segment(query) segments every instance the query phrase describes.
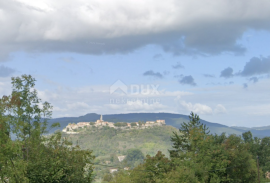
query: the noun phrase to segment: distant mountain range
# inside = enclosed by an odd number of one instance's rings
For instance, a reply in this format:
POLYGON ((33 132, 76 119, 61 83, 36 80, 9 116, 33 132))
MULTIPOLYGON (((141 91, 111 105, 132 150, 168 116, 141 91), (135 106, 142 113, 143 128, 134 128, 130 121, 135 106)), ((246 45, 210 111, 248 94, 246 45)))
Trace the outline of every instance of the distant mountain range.
MULTIPOLYGON (((181 123, 190 121, 187 115, 168 113, 129 113, 127 114, 113 114, 103 115, 103 120, 111 122, 129 122, 148 121, 154 121, 158 119, 164 119, 167 125, 170 125, 176 128, 180 128, 181 123)), ((249 128, 245 127, 230 127, 221 124, 209 122, 201 119, 201 122, 207 126, 212 134, 220 134, 225 131, 228 134, 235 134, 240 135, 244 132, 251 131, 253 135, 261 138, 266 136, 270 136, 270 126, 260 127, 249 128)), ((61 130, 70 123, 85 122, 94 122, 101 117, 100 115, 95 113, 90 113, 83 116, 75 117, 71 117, 55 118, 50 120, 49 123, 50 124, 57 122, 59 122, 61 126, 60 128, 56 128, 50 132, 57 130, 61 130)))

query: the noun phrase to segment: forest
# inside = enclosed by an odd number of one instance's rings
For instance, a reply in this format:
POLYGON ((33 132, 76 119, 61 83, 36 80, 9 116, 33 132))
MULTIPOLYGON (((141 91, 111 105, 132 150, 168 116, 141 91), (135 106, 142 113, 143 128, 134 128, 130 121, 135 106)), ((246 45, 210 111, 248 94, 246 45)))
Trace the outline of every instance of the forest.
POLYGON ((261 139, 257 137, 253 138, 252 133, 248 132, 243 133, 242 136, 232 135, 228 136, 224 133, 220 135, 210 135, 206 126, 201 123, 199 116, 191 112, 190 117, 190 121, 187 123, 183 123, 178 132, 174 132, 171 137, 172 146, 169 150, 169 157, 167 157, 160 151, 154 156, 147 155, 142 164, 129 171, 121 171, 110 177, 105 177, 107 182, 137 182, 144 183, 151 182, 155 183, 162 182, 171 183, 175 182, 192 183, 204 182, 211 183, 230 183, 237 182, 242 183, 267 182, 266 175, 270 168, 270 137, 265 137, 261 139))

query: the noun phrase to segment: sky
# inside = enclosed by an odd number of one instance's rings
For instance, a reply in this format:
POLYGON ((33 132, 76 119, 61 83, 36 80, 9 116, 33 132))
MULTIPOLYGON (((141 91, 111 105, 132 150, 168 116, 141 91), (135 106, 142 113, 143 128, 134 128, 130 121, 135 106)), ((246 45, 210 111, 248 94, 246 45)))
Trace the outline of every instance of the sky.
POLYGON ((8 95, 12 92, 11 78, 27 74, 32 75, 36 80, 36 88, 41 99, 47 101, 53 105, 53 117, 74 117, 84 115, 88 113, 109 114, 148 112, 167 112, 188 115, 192 111, 198 114, 201 119, 230 126, 238 126, 253 127, 270 125, 270 94, 270 0, 235 0, 205 0, 201 1, 193 0, 116 0, 112 1, 106 0, 12 0, 8 1, 0 0, 0 96, 8 95))

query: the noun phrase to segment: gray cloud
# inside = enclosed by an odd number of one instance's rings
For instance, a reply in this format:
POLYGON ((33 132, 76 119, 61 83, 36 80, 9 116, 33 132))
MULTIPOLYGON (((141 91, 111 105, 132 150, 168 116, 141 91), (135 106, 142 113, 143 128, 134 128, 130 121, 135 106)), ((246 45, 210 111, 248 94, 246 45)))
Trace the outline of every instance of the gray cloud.
POLYGON ((2 65, 1 67, 0 65, 0 77, 8 77, 12 75, 12 74, 16 72, 17 71, 11 68, 7 67, 6 67, 2 65))
POLYGON ((163 60, 163 58, 162 54, 157 54, 153 56, 153 59, 156 60, 163 60))
MULTIPOLYGON (((236 30, 232 30, 229 32, 231 33, 220 30, 215 30, 218 32, 223 35, 216 35, 212 36, 211 33, 213 30, 210 29, 215 29, 217 28, 204 27, 202 24, 202 27, 197 27, 198 30, 203 29, 204 29, 202 32, 193 30, 190 30, 190 33, 187 35, 183 34, 181 35, 187 38, 185 39, 179 39, 178 37, 178 41, 170 42, 171 43, 166 43, 162 46, 164 51, 173 53, 175 56, 184 55, 197 55, 206 56, 209 54, 213 55, 217 55, 225 51, 234 53, 236 55, 243 55, 247 49, 241 45, 235 43, 236 39, 240 38, 244 31, 241 34, 240 32, 236 33, 238 31, 236 30), (216 41, 221 37, 219 36, 223 37, 221 41, 216 41), (192 34, 196 32, 197 36, 192 34)), ((219 25, 225 29, 228 29, 222 26, 224 26, 225 25, 219 25)))
POLYGON ((61 60, 68 63, 80 63, 77 61, 72 57, 60 57, 62 58, 58 58, 61 60))
POLYGON ((159 79, 163 78, 163 75, 162 74, 158 72, 154 72, 151 70, 147 71, 142 75, 147 76, 152 76, 157 78, 161 78, 159 79))
POLYGON ((202 76, 209 78, 214 78, 216 76, 209 74, 205 74, 202 76))
POLYGON ((174 78, 181 78, 185 76, 182 74, 178 75, 174 75, 174 78))
POLYGON ((170 73, 170 71, 164 71, 163 74, 165 75, 169 75, 170 73))
POLYGON ((121 0, 115 0, 113 3, 109 2, 94 0, 90 2, 87 0, 81 0, 79 4, 74 0, 69 1, 68 6, 64 0, 55 1, 53 0, 34 2, 30 1, 11 1, 7 3, 0 1, 1 12, 2 17, 0 21, 1 25, 6 25, 0 27, 0 50, 1 48, 0 58, 4 59, 12 52, 20 51, 31 52, 72 52, 90 54, 103 54, 128 53, 144 46, 149 45, 158 45, 165 51, 178 55, 199 55, 218 54, 227 51, 237 54, 244 54, 245 48, 237 42, 246 30, 250 29, 263 30, 270 30, 270 26, 269 22, 270 14, 269 8, 270 4, 269 0, 254 1, 241 0, 234 2, 223 0, 217 2, 212 0, 198 1, 193 0, 189 1, 177 1, 173 0, 163 1, 155 1, 147 0, 143 3, 139 1, 132 3, 121 0), (201 7, 205 11, 194 11, 194 7, 201 7))
POLYGON ((252 83, 257 83, 259 79, 257 77, 253 77, 248 80, 254 82, 252 83))
POLYGON ((180 80, 179 81, 180 84, 185 84, 189 85, 196 86, 196 82, 195 84, 194 79, 190 74, 189 76, 185 76, 180 80))
POLYGON ((262 58, 254 57, 250 60, 250 61, 245 64, 243 71, 239 74, 242 76, 250 76, 260 74, 266 74, 270 73, 270 57, 265 57, 267 58, 261 57, 262 58))
POLYGON ((181 69, 185 67, 180 63, 178 62, 177 64, 172 66, 172 68, 177 69, 181 69))
POLYGON ((233 77, 233 69, 230 67, 227 68, 222 71, 221 72, 220 77, 228 78, 233 77))

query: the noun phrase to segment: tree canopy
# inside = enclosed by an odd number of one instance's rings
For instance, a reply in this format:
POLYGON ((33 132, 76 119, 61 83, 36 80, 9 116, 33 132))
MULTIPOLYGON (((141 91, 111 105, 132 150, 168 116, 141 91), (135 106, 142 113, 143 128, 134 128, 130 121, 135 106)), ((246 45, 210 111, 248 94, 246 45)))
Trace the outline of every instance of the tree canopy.
POLYGON ((260 139, 251 137, 253 135, 249 132, 244 133, 243 136, 220 134, 222 135, 210 135, 206 126, 201 123, 199 116, 191 112, 190 117, 190 121, 187 123, 183 123, 178 132, 174 132, 171 137, 172 144, 172 148, 169 149, 170 157, 166 157, 160 150, 154 157, 147 155, 143 163, 128 172, 121 172, 114 177, 110 182, 135 182, 146 183, 150 182, 155 183, 172 183, 177 182, 196 183, 200 182, 211 183, 231 183, 235 182, 244 183, 253 183, 257 181, 258 176, 258 172, 255 155, 259 155, 261 168, 259 171, 262 179, 264 174, 269 168, 268 160, 269 160, 269 138, 260 139))
MULTIPOLYGON (((79 146, 75 146, 66 139, 62 137, 60 132, 50 135, 46 134, 48 129, 48 121, 51 117, 53 107, 47 102, 42 102, 38 95, 37 90, 34 89, 35 83, 35 79, 30 75, 23 75, 20 77, 12 77, 12 92, 10 96, 3 96, 0 100, 0 182, 14 182, 18 183, 27 182, 75 182, 91 182, 93 178, 92 174, 93 170, 92 163, 94 156, 92 156, 92 151, 86 150, 81 150, 79 146), (12 140, 11 136, 16 136, 12 140)), ((52 128, 60 125, 57 123, 50 126, 52 128)))

